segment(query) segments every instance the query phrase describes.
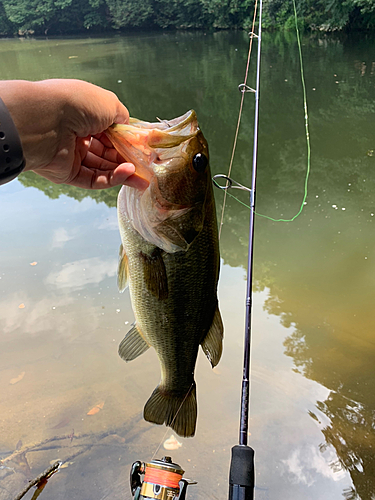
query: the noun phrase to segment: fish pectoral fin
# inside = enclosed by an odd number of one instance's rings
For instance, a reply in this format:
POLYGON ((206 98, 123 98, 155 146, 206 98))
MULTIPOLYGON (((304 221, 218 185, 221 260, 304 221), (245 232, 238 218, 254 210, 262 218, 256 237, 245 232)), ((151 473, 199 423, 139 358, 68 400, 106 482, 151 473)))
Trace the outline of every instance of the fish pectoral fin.
POLYGON ((203 203, 198 203, 193 207, 192 207, 171 211, 167 219, 158 225, 158 232, 164 236, 167 240, 177 246, 183 251, 187 251, 191 244, 201 231, 203 227, 204 213, 203 203))
POLYGON ((205 338, 201 343, 202 348, 213 368, 217 365, 221 357, 222 352, 223 330, 223 325, 220 312, 217 305, 211 326, 205 338))
POLYGON ((188 251, 189 245, 177 229, 170 224, 165 223, 158 226, 158 232, 164 236, 168 242, 170 242, 174 245, 178 247, 182 251, 188 251))
POLYGON ((123 247, 122 243, 120 246, 119 253, 118 271, 117 275, 118 277, 117 279, 119 291, 122 292, 124 291, 128 283, 128 259, 123 247))
POLYGON ((146 351, 150 347, 141 334, 138 329, 136 323, 129 331, 124 338, 120 344, 118 352, 121 358, 128 362, 135 359, 146 351))
POLYGON ((145 284, 149 292, 160 300, 165 300, 168 296, 168 286, 167 275, 161 249, 157 247, 150 254, 140 253, 143 263, 143 268, 145 284))

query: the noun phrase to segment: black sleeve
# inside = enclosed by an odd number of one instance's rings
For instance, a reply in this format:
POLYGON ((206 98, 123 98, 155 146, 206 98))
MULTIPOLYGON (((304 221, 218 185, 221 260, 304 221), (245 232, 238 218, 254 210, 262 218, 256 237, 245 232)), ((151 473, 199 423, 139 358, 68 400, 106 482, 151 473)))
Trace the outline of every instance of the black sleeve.
POLYGON ((11 116, 7 108, 0 97, 0 185, 4 184, 14 179, 21 173, 25 166, 25 161, 21 141, 17 129, 11 116))

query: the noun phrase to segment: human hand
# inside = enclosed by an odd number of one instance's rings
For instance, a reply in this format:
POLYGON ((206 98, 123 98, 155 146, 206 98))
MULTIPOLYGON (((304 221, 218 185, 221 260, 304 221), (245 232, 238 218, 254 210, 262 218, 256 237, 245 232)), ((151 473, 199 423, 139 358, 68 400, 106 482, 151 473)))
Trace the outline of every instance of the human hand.
POLYGON ((128 111, 113 93, 84 81, 76 80, 55 79, 37 82, 19 81, 0 81, 0 95, 12 116, 20 136, 26 161, 25 171, 32 170, 55 183, 64 183, 88 189, 100 189, 125 184, 141 189, 145 188, 144 181, 135 175, 135 166, 127 162, 119 155, 103 132, 113 123, 127 123, 129 119, 128 111))

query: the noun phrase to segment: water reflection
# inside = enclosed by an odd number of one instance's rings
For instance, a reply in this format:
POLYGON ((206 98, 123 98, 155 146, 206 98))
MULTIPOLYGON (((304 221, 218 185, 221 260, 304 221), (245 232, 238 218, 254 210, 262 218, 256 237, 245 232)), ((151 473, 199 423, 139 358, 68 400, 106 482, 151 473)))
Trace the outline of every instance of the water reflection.
MULTIPOLYGON (((308 202, 301 216, 294 223, 280 224, 256 218, 255 293, 251 443, 257 451, 257 498, 328 498, 371 499, 375 492, 374 433, 375 421, 374 362, 375 356, 373 302, 375 291, 374 191, 375 185, 373 131, 375 127, 374 101, 373 41, 310 37, 303 44, 313 153, 308 202)), ((117 346, 133 317, 127 297, 117 295, 114 275, 119 242, 115 211, 117 189, 92 193, 50 183, 28 172, 12 187, 3 188, 0 203, 12 217, 1 225, 8 246, 0 249, 2 262, 0 314, 4 346, 1 376, 5 412, 1 416, 1 451, 12 451, 21 436, 42 440, 59 432, 96 433, 99 437, 106 427, 117 429, 119 437, 127 439, 120 426, 138 415, 158 378, 157 361, 150 355, 130 367, 117 358, 117 346), (85 414, 108 394, 98 422, 85 414), (10 387, 9 382, 25 370, 24 380, 10 387), (23 417, 26 400, 30 408, 26 423, 23 417), (48 230, 37 229, 43 219, 48 230), (43 378, 52 377, 52 388, 43 378)), ((213 173, 226 173, 239 103, 236 87, 242 81, 247 43, 245 34, 218 33, 214 34, 168 34, 86 41, 30 41, 21 46, 16 40, 0 46, 2 57, 16 60, 11 75, 7 64, 3 77, 42 76, 35 70, 43 65, 43 76, 79 76, 116 91, 134 115, 151 121, 156 116, 170 118, 195 107, 209 144, 213 173)), ((199 408, 197 439, 184 441, 173 459, 188 465, 190 476, 199 480, 199 488, 188 491, 191 498, 225 498, 229 449, 237 440, 240 368, 243 325, 244 270, 246 266, 248 210, 228 199, 221 242, 223 264, 219 295, 226 328, 224 357, 214 376, 199 359, 197 369, 199 408)), ((290 217, 296 213, 302 198, 306 156, 297 52, 293 35, 264 35, 257 210, 268 215, 290 217)), ((138 438, 130 439, 125 459, 116 446, 85 457, 70 478, 72 483, 56 486, 55 498, 97 498, 93 484, 100 469, 100 498, 128 498, 127 467, 131 460, 151 456, 163 435, 139 420, 134 426, 138 438), (111 459, 111 466, 102 472, 102 463, 111 459), (71 479, 83 473, 81 482, 71 479)), ((232 177, 249 185, 252 133, 251 104, 248 100, 232 177)), ((38 457, 31 465, 45 469, 45 460, 38 457)), ((221 212, 222 195, 217 193, 217 209, 221 212)))
POLYGON ((90 284, 96 284, 101 282, 107 277, 113 277, 116 273, 117 259, 114 258, 106 260, 98 257, 94 257, 90 259, 84 259, 67 263, 63 265, 59 271, 49 273, 45 279, 46 288, 60 288, 69 287, 73 289, 81 289, 90 284))
POLYGON ((91 191, 78 188, 73 186, 53 184, 46 179, 29 171, 22 174, 19 178, 19 180, 24 187, 35 187, 41 191, 51 199, 57 199, 62 195, 68 196, 78 201, 80 201, 88 197, 100 202, 104 202, 109 207, 116 207, 117 203, 117 195, 120 188, 118 187, 106 190, 91 191))

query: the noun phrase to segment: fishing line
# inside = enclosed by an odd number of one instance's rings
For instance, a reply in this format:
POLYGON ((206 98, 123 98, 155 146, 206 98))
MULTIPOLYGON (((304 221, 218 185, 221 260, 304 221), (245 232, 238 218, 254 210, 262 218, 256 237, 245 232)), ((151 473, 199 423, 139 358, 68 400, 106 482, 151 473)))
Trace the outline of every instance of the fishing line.
MULTIPOLYGON (((252 48, 252 44, 254 36, 255 23, 257 10, 257 6, 258 0, 255 0, 254 14, 253 18, 252 27, 250 35, 250 41, 245 74, 244 83, 239 86, 241 93, 241 97, 239 113, 233 146, 227 177, 229 178, 231 173, 237 142, 241 119, 245 93, 248 91, 247 81, 250 63, 251 54, 252 48)), ((224 197, 222 210, 220 223, 219 228, 219 238, 220 240, 221 232, 224 220, 224 214, 226 202, 226 195, 233 196, 225 189, 224 193, 224 197)))
MULTIPOLYGON (((191 391, 194 385, 194 383, 192 383, 184 398, 179 407, 171 423, 171 424, 168 425, 168 427, 172 427, 173 424, 176 419, 178 414, 182 407, 184 403, 191 391)), ((151 459, 152 460, 154 459, 160 448, 167 435, 168 433, 169 435, 170 430, 167 428, 160 442, 151 459)))
MULTIPOLYGON (((265 218, 274 222, 292 222, 300 215, 306 202, 308 192, 307 189, 311 166, 311 154, 309 126, 306 89, 303 64, 301 43, 300 38, 296 5, 295 0, 291 0, 293 1, 294 14, 296 33, 299 55, 301 81, 303 94, 304 116, 304 121, 307 150, 307 165, 304 186, 304 195, 298 212, 291 219, 285 219, 281 218, 277 219, 271 217, 254 211, 255 215, 265 218)), ((243 202, 235 196, 228 192, 228 188, 232 187, 227 182, 225 186, 221 186, 216 180, 217 178, 224 177, 220 174, 213 177, 213 184, 220 189, 224 190, 224 196, 222 213, 219 231, 219 239, 221 232, 221 228, 223 224, 224 211, 227 195, 233 198, 238 202, 250 210, 252 210, 251 206, 243 202)), ((241 118, 244 95, 247 90, 241 90, 242 95, 241 100, 240 110, 232 155, 227 178, 233 181, 230 177, 234 154, 236 146, 239 127, 241 118)), ((248 65, 246 69, 246 78, 248 71, 248 65)), ((250 61, 250 51, 249 53, 248 64, 250 61)), ((254 31, 254 20, 253 25, 252 31, 254 31)))

